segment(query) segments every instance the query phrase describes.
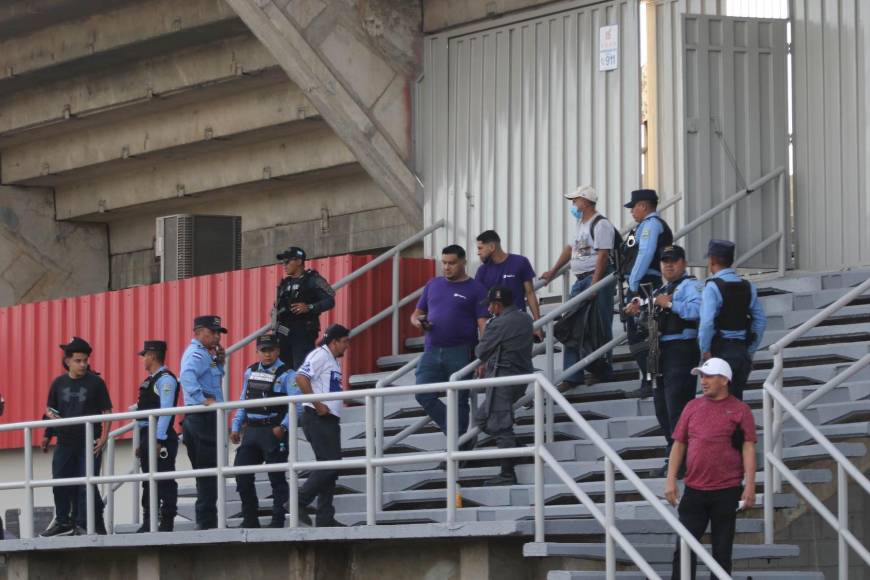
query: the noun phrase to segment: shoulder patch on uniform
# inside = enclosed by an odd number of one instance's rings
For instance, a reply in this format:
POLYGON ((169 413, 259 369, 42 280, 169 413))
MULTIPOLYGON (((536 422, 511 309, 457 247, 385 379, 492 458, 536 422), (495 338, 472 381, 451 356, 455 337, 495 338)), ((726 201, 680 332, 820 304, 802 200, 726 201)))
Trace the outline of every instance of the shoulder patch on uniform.
POLYGON ((334 296, 336 292, 334 289, 323 276, 318 273, 319 272, 313 271, 313 280, 316 287, 331 296, 334 296))
POLYGON ((161 387, 161 391, 164 393, 170 393, 174 391, 175 387, 175 386, 167 382, 161 387))
POLYGON ((646 238, 650 237, 650 229, 645 227, 641 235, 641 238, 646 238))

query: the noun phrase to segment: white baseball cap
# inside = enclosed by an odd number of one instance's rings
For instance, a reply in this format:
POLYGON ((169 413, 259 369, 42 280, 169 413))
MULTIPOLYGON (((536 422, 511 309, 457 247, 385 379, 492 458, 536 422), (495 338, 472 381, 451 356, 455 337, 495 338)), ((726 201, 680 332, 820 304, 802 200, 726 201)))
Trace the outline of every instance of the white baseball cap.
POLYGON ((578 187, 575 191, 563 194, 565 198, 571 200, 582 197, 592 203, 597 203, 598 199, 596 190, 592 187, 587 185, 578 187))
POLYGON ((718 375, 724 376, 730 382, 732 379, 732 370, 729 364, 724 360, 720 358, 711 358, 704 362, 702 366, 694 368, 691 372, 692 375, 705 375, 709 376, 718 375))

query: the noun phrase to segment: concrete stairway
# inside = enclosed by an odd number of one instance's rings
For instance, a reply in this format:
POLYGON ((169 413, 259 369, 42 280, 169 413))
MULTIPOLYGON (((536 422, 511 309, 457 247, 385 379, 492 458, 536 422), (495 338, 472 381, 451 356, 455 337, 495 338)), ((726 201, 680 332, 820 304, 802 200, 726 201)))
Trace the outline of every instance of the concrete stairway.
MULTIPOLYGON (((616 380, 589 387, 581 386, 565 395, 574 406, 660 497, 665 483, 657 474, 663 463, 666 444, 655 419, 652 400, 633 397, 638 384, 636 371, 624 347, 615 351, 616 380)), ((870 350, 870 294, 853 301, 839 316, 809 333, 786 352, 785 393, 792 402, 802 399, 870 350)), ((590 514, 548 469, 545 487, 547 542, 526 544, 524 555, 530 558, 568 558, 603 568, 603 532, 590 514)), ((760 295, 770 321, 763 346, 771 344, 868 276, 867 270, 824 275, 794 276, 760 282, 760 295)), ((532 537, 533 473, 530 459, 517 467, 518 485, 506 487, 482 487, 482 482, 498 472, 497 462, 477 461, 464 463, 458 473, 464 505, 456 514, 460 522, 518 521, 520 534, 532 537)), ((445 522, 445 472, 434 462, 388 469, 384 481, 384 509, 377 515, 379 524, 445 522)), ((866 369, 818 400, 805 414, 849 457, 864 457, 868 450, 856 439, 870 437, 870 370, 866 369)), ((616 485, 617 515, 620 529, 663 576, 668 576, 675 535, 626 480, 616 485)), ((583 437, 578 427, 557 411, 554 442, 548 448, 593 500, 604 501, 602 453, 583 437)), ((740 516, 734 560, 762 561, 797 557, 798 546, 761 544, 761 490, 765 484, 763 473, 758 473, 758 507, 740 516)), ((831 470, 813 468, 812 463, 827 456, 800 428, 789 422, 785 432, 785 461, 806 485, 832 482, 831 470)), ((362 525, 365 521, 365 477, 361 471, 341 474, 335 501, 337 519, 347 526, 362 525)), ((385 399, 385 429, 388 439, 423 414, 412 396, 385 399)), ((348 407, 342 417, 343 448, 346 458, 364 454, 364 408, 348 407)), ((745 398, 761 423, 761 386, 772 364, 772 356, 764 349, 757 354, 745 398)), ((417 354, 422 345, 419 338, 406 341, 407 354, 379 359, 381 372, 349 379, 353 388, 367 387, 417 354)), ((444 437, 432 424, 391 449, 389 453, 444 450, 444 437)), ((822 578, 822 574, 767 571, 739 571, 734 577, 810 579, 822 578)), ((532 410, 522 409, 517 414, 519 442, 530 443, 532 436, 532 410)), ((227 487, 229 526, 238 524, 241 509, 234 483, 227 487)), ((192 520, 195 490, 185 486, 181 491, 180 516, 192 520)), ((602 571, 552 571, 549 579, 604 578, 602 571)), ((776 509, 794 508, 800 503, 794 494, 784 493, 773 496, 776 509)), ((641 578, 620 552, 621 578, 641 578)), ((271 494, 267 479, 260 475, 256 483, 262 499, 271 494)), ((480 436, 478 447, 494 447, 491 437, 480 436)), ((262 501, 262 518, 265 525, 271 501, 262 501)), ((413 373, 402 378, 397 384, 413 384, 413 373)), ((177 522, 177 529, 193 528, 191 521, 177 522)), ((303 442, 301 457, 311 457, 310 448, 303 442)), ((543 357, 538 357, 535 365, 543 367, 543 357)))

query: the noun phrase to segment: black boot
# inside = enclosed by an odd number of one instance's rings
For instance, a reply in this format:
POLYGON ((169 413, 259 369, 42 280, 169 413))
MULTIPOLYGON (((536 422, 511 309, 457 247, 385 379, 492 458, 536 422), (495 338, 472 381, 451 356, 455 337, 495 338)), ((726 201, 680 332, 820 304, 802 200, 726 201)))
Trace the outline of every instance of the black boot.
POLYGON ((499 475, 495 477, 484 482, 484 486, 492 486, 517 485, 517 479, 515 474, 513 471, 507 472, 501 471, 499 475))
POLYGON ((174 515, 167 515, 169 514, 161 516, 158 527, 158 532, 170 532, 174 531, 174 515))

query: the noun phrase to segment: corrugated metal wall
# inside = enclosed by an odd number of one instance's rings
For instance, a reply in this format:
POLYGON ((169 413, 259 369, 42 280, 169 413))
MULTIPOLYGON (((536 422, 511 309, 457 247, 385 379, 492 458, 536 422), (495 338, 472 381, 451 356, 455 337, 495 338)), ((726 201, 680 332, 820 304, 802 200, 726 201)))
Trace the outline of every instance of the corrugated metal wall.
POLYGON ((794 90, 794 197, 798 268, 814 270, 835 269, 850 265, 870 264, 870 185, 867 180, 870 169, 870 91, 867 86, 870 81, 869 24, 870 6, 866 0, 793 0, 792 26, 794 90))
MULTIPOLYGON (((698 216, 772 170, 788 166, 788 138, 786 44, 786 22, 782 20, 693 15, 684 15, 683 46, 684 55, 683 78, 684 129, 685 211, 689 219, 698 216)), ((739 253, 747 251, 763 241, 779 227, 777 184, 776 179, 764 185, 736 207, 736 242, 739 253)), ((690 235, 686 244, 693 262, 702 263, 709 238, 729 238, 728 215, 722 214, 690 235)), ((777 248, 773 246, 746 262, 745 267, 776 268, 777 248)))
MULTIPOLYGON (((168 361, 170 368, 177 371, 182 353, 191 340, 192 318, 200 313, 221 315, 229 332, 223 343, 229 345, 251 333, 266 321, 282 271, 281 266, 269 266, 74 298, 0 308, 0 366, 3 370, 0 392, 6 397, 5 423, 41 418, 51 380, 62 373, 60 345, 76 334, 89 341, 94 348, 92 367, 103 375, 110 390, 115 410, 123 410, 135 402, 144 372, 137 354, 144 339, 165 339, 169 344, 168 361)), ((334 321, 353 327, 391 304, 391 282, 392 260, 387 262, 338 292, 336 307, 321 318, 324 328, 334 321)), ((345 375, 375 371, 376 358, 390 352, 390 322, 388 318, 354 341, 342 363, 345 375)), ((350 255, 309 261, 311 266, 333 282, 371 261, 371 256, 350 255)), ((434 262, 423 259, 402 259, 401 290, 403 296, 423 285, 434 273, 434 262)), ((233 356, 231 391, 234 398, 240 394, 243 367, 257 359, 251 344, 243 352, 233 356)), ((409 305, 402 314, 402 338, 414 335, 408 319, 414 305, 409 305)), ((19 434, 1 434, 0 447, 20 446, 22 438, 19 434)))
POLYGON ((491 227, 500 232, 508 251, 526 254, 539 272, 549 267, 566 244, 574 224, 562 194, 588 182, 600 191, 599 209, 619 225, 630 218, 622 206, 625 196, 640 183, 640 105, 638 0, 617 0, 582 6, 577 2, 561 4, 557 13, 528 12, 503 23, 489 23, 486 29, 463 29, 426 38, 422 128, 425 217, 427 224, 446 217, 449 228, 438 232, 426 250, 430 252, 454 241, 473 249, 475 236, 491 227), (619 69, 611 72, 598 71, 599 28, 609 24, 619 24, 619 69))

